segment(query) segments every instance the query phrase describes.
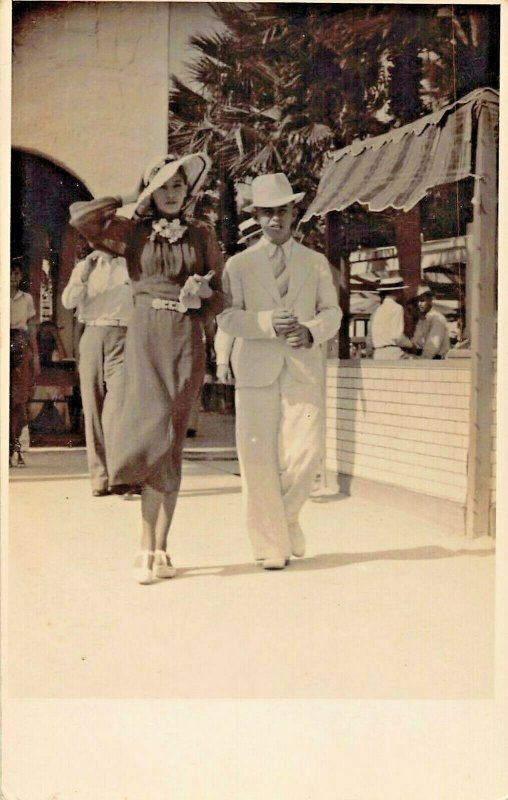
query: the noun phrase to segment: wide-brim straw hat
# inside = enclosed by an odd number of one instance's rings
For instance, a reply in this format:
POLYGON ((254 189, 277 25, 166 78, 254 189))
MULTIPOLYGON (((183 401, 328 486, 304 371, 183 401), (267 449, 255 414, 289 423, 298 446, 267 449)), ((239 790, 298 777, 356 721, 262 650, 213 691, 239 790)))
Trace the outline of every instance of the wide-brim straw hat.
POLYGON ((261 227, 256 219, 250 218, 245 220, 239 224, 238 229, 241 236, 238 240, 238 244, 244 244, 252 238, 262 233, 261 227))
POLYGON ((377 288, 377 292, 383 293, 405 289, 409 288, 408 285, 404 284, 402 278, 393 276, 394 277, 390 277, 382 278, 377 288))
POLYGON ((187 180, 189 196, 195 195, 204 183, 211 166, 211 161, 207 154, 201 152, 180 157, 170 154, 151 163, 145 170, 142 181, 145 188, 141 192, 134 207, 137 211, 156 190, 162 186, 180 170, 184 171, 187 180))
POLYGON ((273 208, 286 205, 291 202, 296 203, 300 202, 304 196, 305 192, 294 193, 290 183, 287 177, 284 173, 273 173, 256 177, 252 183, 252 202, 244 210, 249 213, 255 208, 273 208))

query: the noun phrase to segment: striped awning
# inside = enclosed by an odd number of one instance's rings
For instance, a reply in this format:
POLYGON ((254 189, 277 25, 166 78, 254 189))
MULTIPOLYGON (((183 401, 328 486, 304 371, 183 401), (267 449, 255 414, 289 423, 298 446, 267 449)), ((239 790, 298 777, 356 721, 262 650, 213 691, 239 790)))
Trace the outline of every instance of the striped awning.
POLYGON ((333 210, 339 211, 356 202, 367 206, 371 212, 381 211, 389 207, 407 211, 416 205, 432 187, 463 179, 474 174, 473 132, 481 105, 488 105, 491 112, 489 118, 497 133, 499 92, 486 88, 473 91, 455 103, 405 126, 393 129, 385 134, 356 141, 351 145, 328 155, 315 198, 304 216, 303 222, 315 215, 323 215, 333 210))

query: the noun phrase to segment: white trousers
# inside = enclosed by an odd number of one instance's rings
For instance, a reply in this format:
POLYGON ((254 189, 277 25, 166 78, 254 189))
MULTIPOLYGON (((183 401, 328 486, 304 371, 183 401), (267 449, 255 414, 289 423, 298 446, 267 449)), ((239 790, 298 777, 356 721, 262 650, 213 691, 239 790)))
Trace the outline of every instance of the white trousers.
POLYGON ((236 435, 242 482, 242 488, 247 517, 247 527, 255 560, 278 557, 288 558, 291 554, 288 526, 297 522, 302 505, 309 496, 321 450, 323 418, 323 386, 295 380, 285 366, 277 380, 269 386, 237 388, 235 393, 236 407, 236 435))

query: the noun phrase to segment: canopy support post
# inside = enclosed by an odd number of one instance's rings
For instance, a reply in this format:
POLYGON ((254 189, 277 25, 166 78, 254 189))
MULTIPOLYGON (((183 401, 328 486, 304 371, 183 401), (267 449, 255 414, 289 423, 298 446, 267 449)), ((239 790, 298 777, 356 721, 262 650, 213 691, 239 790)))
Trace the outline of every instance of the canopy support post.
POLYGON ((489 107, 482 105, 479 112, 476 156, 474 200, 474 216, 472 226, 472 251, 470 283, 472 294, 470 301, 471 317, 469 323, 471 339, 471 380, 469 426, 469 445, 466 508, 466 533, 469 538, 489 535, 489 526, 491 487, 491 461, 493 409, 494 343, 495 316, 496 202, 496 185, 497 155, 492 122, 489 107))
POLYGON ((341 218, 338 211, 330 211, 325 218, 325 254, 332 267, 338 270, 338 284, 339 304, 343 313, 339 334, 339 359, 350 359, 349 323, 350 319, 350 271, 349 260, 345 254, 339 223, 341 218))

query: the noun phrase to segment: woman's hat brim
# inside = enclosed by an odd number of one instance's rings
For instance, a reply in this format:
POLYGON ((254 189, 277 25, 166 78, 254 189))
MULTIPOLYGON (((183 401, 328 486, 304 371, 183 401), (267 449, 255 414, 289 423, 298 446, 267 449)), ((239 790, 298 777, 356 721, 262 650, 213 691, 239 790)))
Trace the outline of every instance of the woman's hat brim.
POLYGON ((300 192, 278 198, 276 198, 272 201, 265 202, 261 205, 257 206, 254 202, 243 208, 243 211, 250 213, 256 208, 260 207, 265 208, 275 208, 286 205, 291 202, 296 204, 300 202, 305 195, 305 192, 300 192))
POLYGON ((186 174, 190 195, 195 195, 204 183, 211 166, 210 158, 204 153, 197 153, 184 156, 176 160, 169 162, 160 168, 139 196, 136 202, 136 209, 146 201, 156 190, 162 186, 177 173, 179 169, 183 169, 186 174))

